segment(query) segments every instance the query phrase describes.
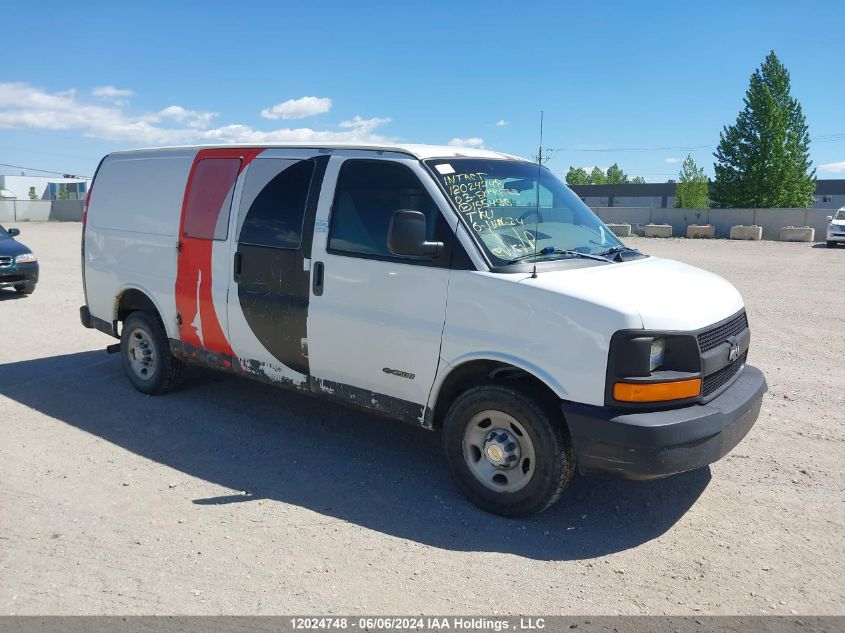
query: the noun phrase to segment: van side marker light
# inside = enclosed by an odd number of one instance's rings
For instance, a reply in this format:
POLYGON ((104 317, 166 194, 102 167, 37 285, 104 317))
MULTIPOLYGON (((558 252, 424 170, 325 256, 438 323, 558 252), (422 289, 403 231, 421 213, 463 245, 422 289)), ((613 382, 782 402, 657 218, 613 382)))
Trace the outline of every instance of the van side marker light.
POLYGON ((654 383, 633 383, 617 382, 613 389, 614 400, 628 402, 657 402, 697 397, 701 394, 701 378, 696 379, 654 383))

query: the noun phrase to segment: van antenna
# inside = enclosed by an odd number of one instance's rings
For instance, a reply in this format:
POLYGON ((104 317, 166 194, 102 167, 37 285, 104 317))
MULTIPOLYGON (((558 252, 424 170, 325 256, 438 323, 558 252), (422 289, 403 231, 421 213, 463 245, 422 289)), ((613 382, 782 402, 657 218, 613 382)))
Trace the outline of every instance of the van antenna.
POLYGON ((540 180, 542 171, 543 153, 543 127, 544 111, 540 111, 540 140, 537 158, 538 168, 538 172, 536 194, 535 223, 534 244, 534 249, 535 261, 531 278, 537 278, 537 270, 536 261, 538 236, 539 232, 540 206, 540 180))

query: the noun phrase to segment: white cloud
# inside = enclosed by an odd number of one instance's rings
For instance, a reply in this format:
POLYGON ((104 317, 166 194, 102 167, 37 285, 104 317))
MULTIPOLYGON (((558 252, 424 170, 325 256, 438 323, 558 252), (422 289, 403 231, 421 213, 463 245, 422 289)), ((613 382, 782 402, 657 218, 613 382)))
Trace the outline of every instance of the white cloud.
POLYGON ((128 89, 122 89, 111 86, 102 86, 100 87, 95 87, 92 91, 92 95, 99 98, 110 99, 116 99, 129 97, 133 95, 133 91, 128 89))
POLYGON ((462 138, 455 137, 451 139, 446 145, 458 147, 480 148, 484 148, 484 140, 478 137, 462 138))
POLYGON ((248 125, 233 123, 213 128, 209 127, 218 113, 188 109, 175 104, 158 111, 135 114, 126 111, 125 105, 113 101, 103 103, 79 99, 74 89, 52 93, 25 83, 0 83, 0 128, 24 128, 46 130, 77 130, 85 136, 138 145, 165 145, 195 142, 216 143, 311 142, 319 143, 340 142, 364 142, 385 143, 391 139, 378 133, 378 128, 390 122, 389 118, 363 118, 359 116, 340 123, 339 128, 324 130, 316 130, 309 128, 286 128, 271 130, 257 130, 248 125))
POLYGON ((510 122, 503 119, 499 120, 494 124, 498 127, 504 127, 510 124, 510 122))
POLYGON ((124 106, 128 104, 128 97, 133 96, 133 91, 128 89, 123 89, 112 86, 100 86, 93 89, 91 93, 92 95, 102 101, 110 102, 120 106, 124 106))
POLYGON ((354 119, 341 121, 338 127, 354 130, 363 133, 369 133, 376 128, 382 125, 389 123, 392 119, 388 118, 378 118, 364 119, 358 115, 353 118, 354 119))
POLYGON ((664 159, 664 162, 668 164, 674 164, 682 162, 683 159, 676 157, 668 157, 664 159))
POLYGON ((297 119, 304 118, 328 112, 332 106, 332 101, 328 98, 320 98, 312 96, 308 96, 297 99, 292 99, 275 105, 270 108, 263 109, 260 113, 262 117, 269 119, 297 119))
POLYGON ((845 161, 840 161, 838 162, 830 163, 819 165, 818 171, 822 172, 837 173, 841 172, 845 172, 845 161))
POLYGON ((173 120, 184 124, 191 128, 202 129, 207 128, 210 123, 219 113, 212 112, 188 110, 180 106, 173 105, 161 110, 157 115, 160 117, 173 120))

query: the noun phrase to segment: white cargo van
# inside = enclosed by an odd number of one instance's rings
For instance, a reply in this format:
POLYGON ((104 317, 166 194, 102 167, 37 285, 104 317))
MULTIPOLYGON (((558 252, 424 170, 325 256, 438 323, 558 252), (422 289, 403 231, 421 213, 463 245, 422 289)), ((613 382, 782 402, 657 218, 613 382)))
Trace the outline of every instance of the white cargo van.
POLYGON ((758 416, 766 383, 760 371, 746 364, 750 335, 742 298, 730 283, 711 273, 627 248, 562 182, 538 164, 492 151, 429 146, 277 146, 167 148, 113 153, 101 160, 85 212, 82 255, 86 305, 81 308, 82 323, 121 339, 109 351, 119 351, 129 380, 141 392, 160 395, 175 386, 186 363, 195 363, 344 402, 441 432, 448 463, 461 490, 483 509, 511 516, 539 512, 557 499, 575 472, 611 474, 640 480, 698 468, 720 459, 746 435, 758 416))

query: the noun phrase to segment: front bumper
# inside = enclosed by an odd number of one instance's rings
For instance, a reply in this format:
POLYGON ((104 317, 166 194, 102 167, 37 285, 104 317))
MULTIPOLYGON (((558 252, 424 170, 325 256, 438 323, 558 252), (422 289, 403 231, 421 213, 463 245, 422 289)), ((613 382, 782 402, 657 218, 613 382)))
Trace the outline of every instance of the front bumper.
POLYGON ((630 479, 652 479, 705 466, 722 458, 742 440, 758 418, 763 396, 767 389, 765 378, 759 369, 746 365, 729 388, 710 402, 661 411, 638 412, 572 403, 563 403, 562 407, 570 432, 580 471, 584 473, 604 473, 630 479))
POLYGON ((17 264, 9 267, 5 267, 0 268, 0 288, 6 287, 25 286, 31 287, 37 284, 39 276, 39 267, 38 263, 28 263, 26 264, 17 264))
POLYGON ((834 242, 845 242, 845 234, 837 233, 828 233, 825 241, 834 242))

